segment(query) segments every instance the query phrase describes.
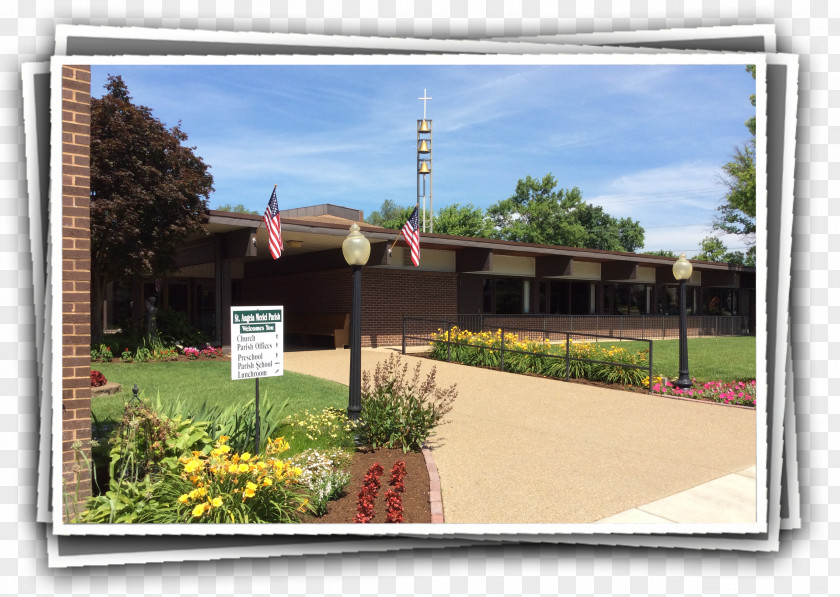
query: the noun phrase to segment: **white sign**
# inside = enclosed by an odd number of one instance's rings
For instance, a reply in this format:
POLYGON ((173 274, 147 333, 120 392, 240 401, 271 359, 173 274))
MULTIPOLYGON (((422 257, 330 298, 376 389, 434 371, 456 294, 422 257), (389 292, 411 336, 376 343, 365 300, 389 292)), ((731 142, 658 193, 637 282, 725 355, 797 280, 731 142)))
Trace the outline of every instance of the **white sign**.
POLYGON ((269 306, 267 307, 231 307, 231 380, 250 379, 283 375, 283 306, 269 306))

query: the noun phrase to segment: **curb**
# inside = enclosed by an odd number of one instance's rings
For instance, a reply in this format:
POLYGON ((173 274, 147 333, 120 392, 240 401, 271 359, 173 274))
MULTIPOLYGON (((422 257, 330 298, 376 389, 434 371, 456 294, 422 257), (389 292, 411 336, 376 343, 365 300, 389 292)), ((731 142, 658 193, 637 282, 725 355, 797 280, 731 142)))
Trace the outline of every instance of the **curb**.
POLYGON ((444 518, 442 502, 441 487, 439 473, 430 450, 424 446, 422 451, 426 464, 429 476, 429 497, 431 513, 431 524, 444 523, 444 518))

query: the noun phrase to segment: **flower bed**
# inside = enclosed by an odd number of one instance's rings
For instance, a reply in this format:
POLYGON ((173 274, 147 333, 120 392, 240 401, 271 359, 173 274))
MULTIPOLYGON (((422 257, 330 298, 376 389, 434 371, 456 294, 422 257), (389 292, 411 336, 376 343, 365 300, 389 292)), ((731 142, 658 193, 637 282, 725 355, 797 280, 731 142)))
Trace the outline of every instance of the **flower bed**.
POLYGON ((695 382, 695 386, 684 389, 675 386, 669 381, 662 382, 662 378, 655 378, 652 388, 653 393, 702 400, 706 400, 724 404, 755 407, 756 403, 756 380, 746 382, 740 381, 725 382, 721 381, 710 381, 701 385, 695 382))
POLYGON ((182 466, 180 487, 189 488, 178 499, 180 517, 187 522, 297 522, 296 512, 302 512, 307 504, 297 487, 301 469, 276 456, 288 449, 288 444, 281 438, 269 440, 264 458, 249 453, 233 454, 226 442, 229 438, 222 436, 208 456, 198 451, 191 457, 184 456, 180 460, 182 466))
POLYGON ((194 347, 186 347, 182 348, 182 354, 187 357, 188 360, 197 360, 201 357, 208 359, 213 359, 225 356, 221 347, 212 347, 209 343, 206 347, 200 350, 194 347))
POLYGON ((520 339, 516 334, 508 332, 503 335, 501 329, 477 333, 459 329, 456 325, 448 331, 440 329, 431 335, 431 358, 478 366, 496 368, 501 368, 501 348, 504 340, 504 370, 509 372, 538 375, 557 378, 565 378, 567 374, 571 378, 642 387, 647 387, 646 383, 649 354, 647 350, 633 351, 617 346, 604 347, 593 343, 570 343, 568 372, 565 359, 566 345, 554 346, 548 340, 536 341, 520 339))
POLYGON ((405 490, 405 485, 403 481, 406 475, 405 461, 397 461, 392 468, 389 484, 391 488, 386 492, 385 497, 387 505, 386 523, 403 523, 403 510, 402 495, 405 490))
POLYGON ((361 489, 358 495, 358 501, 357 514, 352 521, 355 523, 370 523, 374 516, 374 503, 377 496, 380 485, 379 477, 383 474, 384 470, 379 463, 375 463, 368 471, 364 478, 361 489))

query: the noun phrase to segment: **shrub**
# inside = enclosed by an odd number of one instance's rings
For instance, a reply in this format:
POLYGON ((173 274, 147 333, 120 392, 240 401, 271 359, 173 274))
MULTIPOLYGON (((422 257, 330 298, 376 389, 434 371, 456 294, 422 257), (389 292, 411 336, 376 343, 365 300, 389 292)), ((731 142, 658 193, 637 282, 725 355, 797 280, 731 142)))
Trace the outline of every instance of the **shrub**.
MULTIPOLYGON (((233 451, 243 452, 253 450, 255 441, 255 400, 251 399, 244 404, 236 402, 227 405, 208 406, 206 402, 200 403, 193 400, 176 398, 163 401, 159 394, 153 405, 158 412, 174 417, 180 415, 198 421, 206 421, 208 433, 213 437, 229 436, 228 444, 233 451)), ((269 392, 261 394, 260 409, 260 427, 261 449, 269 437, 273 436, 283 419, 282 415, 288 404, 288 398, 279 404, 269 399, 269 392)))
POLYGON ((207 423, 197 423, 187 419, 162 417, 145 402, 133 402, 126 405, 123 417, 109 441, 111 446, 109 467, 110 479, 107 491, 102 495, 89 498, 84 512, 71 522, 98 523, 178 523, 178 507, 159 494, 166 479, 177 475, 178 459, 181 455, 209 452, 213 441, 207 433, 207 423))
POLYGON ((152 355, 150 350, 144 346, 145 347, 138 347, 133 357, 135 362, 143 363, 148 361, 151 359, 152 355))
POLYGON ((99 356, 103 362, 111 362, 113 358, 113 354, 110 347, 101 344, 99 351, 99 356))
POLYGON ((445 423, 444 417, 451 409, 457 393, 455 385, 445 389, 436 387, 436 367, 431 370, 424 382, 420 382, 420 363, 415 367, 411 381, 406 379, 408 364, 402 365, 399 357, 391 355, 388 360, 377 364, 372 379, 368 371, 363 372, 362 393, 359 433, 362 441, 374 448, 386 446, 390 448, 401 448, 404 452, 419 451, 438 425, 445 423))
POLYGON ((207 337, 199 330, 190 325, 187 314, 166 307, 160 309, 156 314, 156 321, 158 334, 172 343, 182 346, 199 346, 207 344, 207 337))
POLYGON ((91 383, 91 387, 99 387, 104 385, 108 382, 104 375, 100 372, 96 370, 92 370, 90 374, 91 383))

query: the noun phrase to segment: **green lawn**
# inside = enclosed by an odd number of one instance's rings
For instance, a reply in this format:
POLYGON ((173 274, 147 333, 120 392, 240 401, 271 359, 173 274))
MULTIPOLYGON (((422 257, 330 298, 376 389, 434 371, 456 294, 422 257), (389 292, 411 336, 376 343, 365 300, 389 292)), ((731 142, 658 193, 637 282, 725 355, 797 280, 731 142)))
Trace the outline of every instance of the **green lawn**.
MULTIPOLYGON (((122 384, 122 391, 114 396, 92 397, 92 414, 101 423, 115 423, 121 418, 125 403, 131 399, 134 383, 140 390, 140 396, 154 400, 159 394, 161 401, 172 400, 189 401, 199 405, 206 401, 210 406, 218 404, 227 406, 233 403, 245 404, 255 397, 255 380, 230 380, 230 363, 226 361, 194 361, 190 362, 108 363, 92 363, 92 368, 103 373, 108 380, 122 384)), ((282 416, 293 415, 307 409, 318 412, 328 407, 346 410, 348 401, 347 386, 318 378, 286 371, 283 376, 260 379, 260 408, 264 413, 271 404, 279 405, 288 399, 289 403, 282 416)))
MULTIPOLYGON (((717 380, 729 381, 738 380, 753 380, 756 376, 756 338, 748 337, 710 337, 688 338, 688 365, 689 375, 702 382, 717 380)), ((679 339, 653 340, 653 374, 675 379, 679 376, 679 339)), ((648 346, 646 342, 621 342, 616 345, 632 350, 646 350, 648 346)), ((607 345, 611 343, 601 343, 607 345)))

